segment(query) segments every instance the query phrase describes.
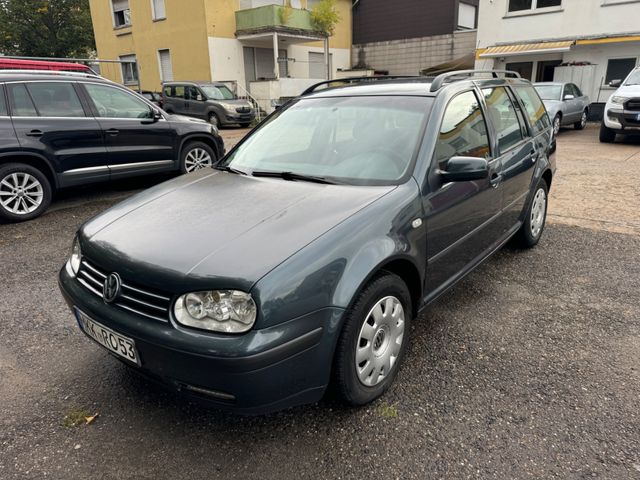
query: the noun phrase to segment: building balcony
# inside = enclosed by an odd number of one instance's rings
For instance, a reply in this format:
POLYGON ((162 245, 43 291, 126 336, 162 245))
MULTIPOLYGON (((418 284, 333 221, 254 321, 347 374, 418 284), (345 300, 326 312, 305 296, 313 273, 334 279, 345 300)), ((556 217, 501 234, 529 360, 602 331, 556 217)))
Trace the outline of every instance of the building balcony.
POLYGON ((240 2, 241 9, 235 12, 236 22, 236 34, 238 38, 271 32, 276 32, 314 39, 320 39, 326 36, 314 26, 309 10, 287 7, 282 4, 276 4, 278 0, 272 0, 266 6, 264 1, 256 0, 245 0, 240 2))

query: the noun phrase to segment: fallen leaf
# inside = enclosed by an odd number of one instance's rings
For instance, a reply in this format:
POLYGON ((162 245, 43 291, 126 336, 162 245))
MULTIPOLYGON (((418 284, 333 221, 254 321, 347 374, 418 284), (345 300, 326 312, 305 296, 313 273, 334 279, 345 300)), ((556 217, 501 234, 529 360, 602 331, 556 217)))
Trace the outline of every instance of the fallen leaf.
POLYGON ((85 419, 86 425, 88 425, 92 423, 99 415, 99 413, 95 413, 94 415, 90 416, 86 416, 85 419))

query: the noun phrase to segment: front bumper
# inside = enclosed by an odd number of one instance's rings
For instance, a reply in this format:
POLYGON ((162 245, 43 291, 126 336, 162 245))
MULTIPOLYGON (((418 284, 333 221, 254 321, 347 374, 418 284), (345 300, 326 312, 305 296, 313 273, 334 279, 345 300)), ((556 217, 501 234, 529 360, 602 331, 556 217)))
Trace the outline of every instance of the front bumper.
POLYGON ((255 119, 256 115, 253 110, 248 113, 241 113, 225 111, 225 121, 228 123, 251 123, 255 119))
POLYGON ((612 109, 608 109, 605 111, 604 120, 605 126, 618 132, 624 134, 640 133, 640 111, 632 111, 612 109))
POLYGON ((59 274, 59 285, 66 302, 71 308, 76 307, 101 324, 134 340, 141 362, 140 367, 123 360, 130 367, 170 389, 207 402, 220 408, 247 414, 264 414, 297 405, 316 402, 322 397, 329 381, 337 328, 344 310, 336 308, 326 308, 274 326, 235 336, 205 333, 181 328, 172 321, 165 323, 144 318, 108 305, 100 298, 90 293, 71 275, 65 265, 59 274))

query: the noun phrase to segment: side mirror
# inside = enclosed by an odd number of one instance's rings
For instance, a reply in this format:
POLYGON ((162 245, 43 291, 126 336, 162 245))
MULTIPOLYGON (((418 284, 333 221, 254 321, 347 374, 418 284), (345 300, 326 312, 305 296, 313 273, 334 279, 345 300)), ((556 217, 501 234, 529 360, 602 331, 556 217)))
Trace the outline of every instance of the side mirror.
POLYGON ((563 99, 564 100, 571 100, 575 98, 575 96, 571 94, 566 94, 563 99))
POLYGON ((466 181, 477 180, 487 178, 489 175, 488 163, 486 159, 476 157, 454 156, 448 160, 440 174, 443 180, 447 182, 466 181))
POLYGON ((608 85, 611 87, 616 88, 620 87, 622 83, 622 80, 620 79, 613 79, 615 80, 611 80, 608 85))
POLYGON ((142 121, 142 123, 147 124, 155 123, 164 118, 161 112, 157 109, 153 108, 150 112, 149 117, 142 121))
POLYGON ((196 97, 196 100, 199 101, 203 101, 203 96, 200 94, 199 93, 196 97))

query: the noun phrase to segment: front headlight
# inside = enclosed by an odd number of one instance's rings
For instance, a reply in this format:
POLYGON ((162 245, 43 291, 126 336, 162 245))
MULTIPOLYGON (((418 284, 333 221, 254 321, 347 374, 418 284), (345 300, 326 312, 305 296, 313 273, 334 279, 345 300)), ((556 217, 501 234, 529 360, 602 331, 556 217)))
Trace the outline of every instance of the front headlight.
POLYGON ((614 96, 612 97, 611 98, 611 102, 612 104, 623 105, 624 103, 627 99, 626 97, 618 96, 614 96))
POLYGON ((82 257, 81 252, 80 244, 77 235, 74 239, 72 247, 71 255, 69 260, 69 264, 74 275, 77 275, 79 271, 82 257))
POLYGON ((179 324, 195 328, 226 333, 240 333, 248 331, 254 325, 257 314, 256 304, 249 293, 233 290, 218 290, 214 291, 193 292, 180 296, 174 306, 174 313, 179 324))
POLYGON ((232 104, 221 102, 220 101, 220 105, 226 110, 230 112, 235 112, 235 110, 236 106, 232 104))

